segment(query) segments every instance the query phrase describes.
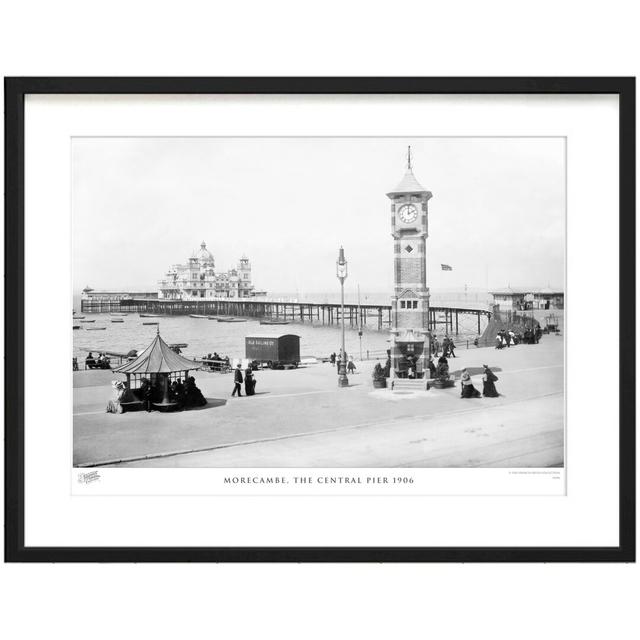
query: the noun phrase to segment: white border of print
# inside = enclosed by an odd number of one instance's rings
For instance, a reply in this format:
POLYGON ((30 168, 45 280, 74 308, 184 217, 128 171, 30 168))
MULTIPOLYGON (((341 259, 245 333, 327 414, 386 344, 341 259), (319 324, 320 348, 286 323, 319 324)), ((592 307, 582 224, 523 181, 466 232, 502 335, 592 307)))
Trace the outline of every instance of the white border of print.
MULTIPOLYGON (((618 249, 618 104, 614 96, 200 96, 27 96, 25 111, 25 319, 25 543, 29 546, 142 546, 372 546, 608 546, 618 544, 618 460, 617 405, 604 397, 589 393, 586 373, 592 370, 593 351, 582 347, 590 343, 589 311, 595 291, 608 290, 609 317, 607 338, 612 388, 617 388, 618 306, 617 282, 618 249), (298 135, 395 136, 463 135, 566 136, 568 141, 568 205, 567 342, 568 370, 567 388, 569 448, 566 457, 569 479, 566 496, 411 496, 288 497, 278 496, 199 496, 193 486, 188 496, 95 496, 89 499, 71 495, 71 385, 70 374, 41 383, 37 362, 44 347, 53 361, 67 362, 71 343, 67 312, 71 308, 70 273, 70 137, 76 135, 298 135), (37 308, 48 308, 48 339, 43 336, 37 308)), ((168 474, 163 483, 173 485, 176 470, 153 470, 168 474)), ((87 488, 100 486, 107 470, 100 470, 102 480, 82 485, 87 488)), ((131 494, 143 492, 130 481, 131 494)))

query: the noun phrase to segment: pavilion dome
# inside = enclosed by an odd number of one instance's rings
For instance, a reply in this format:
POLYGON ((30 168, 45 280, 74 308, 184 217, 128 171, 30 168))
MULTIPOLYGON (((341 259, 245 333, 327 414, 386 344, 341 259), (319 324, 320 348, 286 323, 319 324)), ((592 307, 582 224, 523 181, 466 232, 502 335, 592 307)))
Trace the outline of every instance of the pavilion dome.
POLYGON ((195 251, 192 256, 193 258, 197 258, 201 264, 214 263, 214 258, 210 251, 206 248, 206 244, 203 240, 200 247, 200 249, 195 251))

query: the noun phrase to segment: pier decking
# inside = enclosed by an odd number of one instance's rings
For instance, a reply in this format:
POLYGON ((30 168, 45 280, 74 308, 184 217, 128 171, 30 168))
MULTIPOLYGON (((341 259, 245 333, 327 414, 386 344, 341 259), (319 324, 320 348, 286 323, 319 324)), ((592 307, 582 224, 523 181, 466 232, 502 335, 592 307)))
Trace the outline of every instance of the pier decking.
MULTIPOLYGON (((129 298, 115 301, 83 299, 81 303, 81 313, 105 313, 117 311, 159 314, 164 315, 216 315, 258 318, 314 323, 329 326, 341 323, 341 304, 331 303, 290 302, 245 299, 183 300, 159 299, 139 299, 129 298)), ((383 330, 391 325, 391 305, 359 304, 344 304, 344 323, 351 328, 364 327, 371 329, 383 330)), ((434 331, 440 324, 448 333, 459 335, 459 316, 464 315, 476 315, 478 335, 481 333, 481 319, 484 315, 489 320, 492 312, 481 309, 475 309, 433 306, 429 310, 429 329, 434 331)))

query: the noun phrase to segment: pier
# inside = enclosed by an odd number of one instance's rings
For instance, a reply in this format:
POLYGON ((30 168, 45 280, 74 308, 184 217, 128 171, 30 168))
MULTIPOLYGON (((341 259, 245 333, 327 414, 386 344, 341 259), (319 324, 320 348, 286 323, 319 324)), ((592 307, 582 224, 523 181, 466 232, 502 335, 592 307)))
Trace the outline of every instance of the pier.
MULTIPOLYGON (((342 320, 340 304, 334 303, 289 302, 246 299, 228 299, 188 300, 127 298, 118 300, 90 299, 83 299, 81 303, 81 313, 135 312, 168 315, 216 315, 313 323, 327 326, 338 325, 342 320)), ((359 304, 344 304, 344 323, 351 328, 363 327, 380 331, 391 327, 392 305, 359 304)), ((489 310, 433 306, 429 308, 428 330, 435 330, 441 327, 449 334, 459 335, 459 318, 463 315, 472 315, 477 317, 477 332, 481 334, 481 319, 484 315, 489 321, 492 315, 489 310)))

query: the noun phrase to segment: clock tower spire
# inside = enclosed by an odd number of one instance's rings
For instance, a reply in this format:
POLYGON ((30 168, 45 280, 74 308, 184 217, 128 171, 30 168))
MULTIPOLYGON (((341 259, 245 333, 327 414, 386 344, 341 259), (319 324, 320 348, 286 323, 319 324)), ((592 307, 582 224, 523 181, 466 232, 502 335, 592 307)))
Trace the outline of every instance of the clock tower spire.
POLYGON ((430 353, 429 322, 429 292, 426 275, 426 240, 428 236, 428 202, 433 195, 417 181, 413 173, 411 147, 407 148, 407 168, 403 178, 396 188, 386 194, 391 201, 391 233, 394 243, 394 294, 392 298, 392 311, 391 330, 393 338, 392 351, 392 367, 395 376, 405 376, 411 368, 417 377, 428 376, 428 360, 430 353))

